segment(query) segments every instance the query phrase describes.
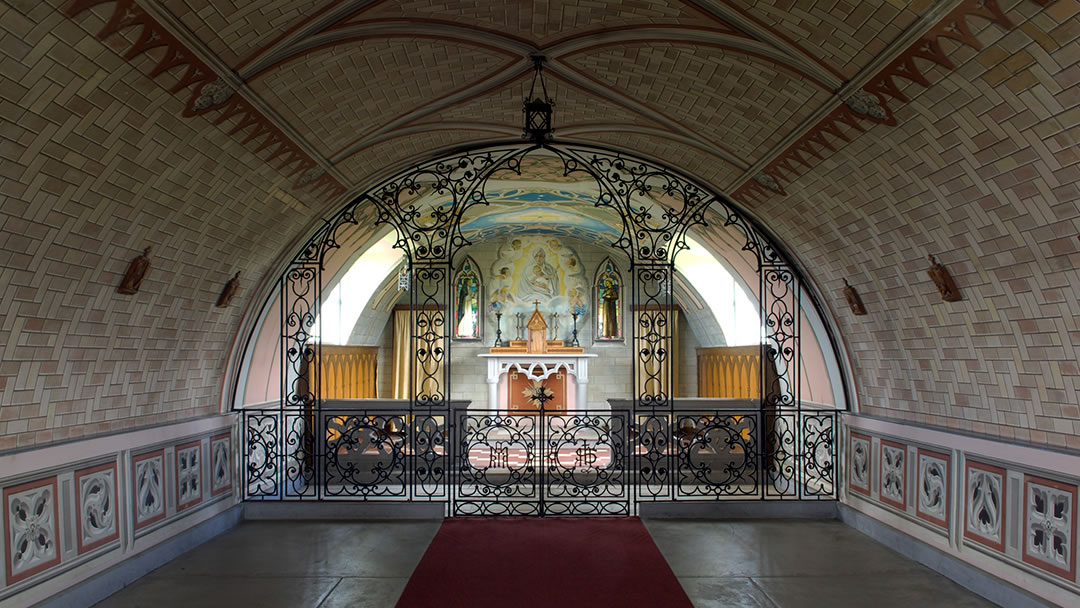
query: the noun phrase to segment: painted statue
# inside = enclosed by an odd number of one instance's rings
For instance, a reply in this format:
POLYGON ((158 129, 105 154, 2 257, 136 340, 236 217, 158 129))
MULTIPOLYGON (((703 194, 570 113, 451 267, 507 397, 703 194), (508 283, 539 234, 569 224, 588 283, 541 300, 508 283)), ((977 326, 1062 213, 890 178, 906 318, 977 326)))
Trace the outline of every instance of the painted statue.
POLYGON ((239 276, 240 272, 238 271, 225 285, 215 305, 217 307, 221 308, 228 307, 236 293, 239 286, 239 276))
POLYGON ((928 259, 931 265, 928 274, 939 291, 942 300, 949 302, 959 301, 963 299, 951 275, 945 267, 937 261, 933 255, 928 255, 928 259))
POLYGON ((121 294, 131 295, 137 293, 141 284, 145 277, 150 266, 149 256, 152 248, 148 246, 141 255, 132 260, 117 290, 121 294))

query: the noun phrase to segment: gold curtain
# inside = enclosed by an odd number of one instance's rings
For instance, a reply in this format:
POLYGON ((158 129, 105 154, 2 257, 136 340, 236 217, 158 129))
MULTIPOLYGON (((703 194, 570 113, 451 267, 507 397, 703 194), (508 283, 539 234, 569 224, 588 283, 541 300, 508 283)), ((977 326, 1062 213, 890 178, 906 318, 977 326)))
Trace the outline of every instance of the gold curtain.
POLYGON ((319 368, 320 394, 323 399, 377 398, 377 362, 378 346, 322 345, 320 349, 320 364, 319 368))
POLYGON ((392 390, 392 399, 409 399, 411 395, 408 384, 411 364, 414 358, 412 350, 409 346, 410 336, 411 310, 394 310, 393 345, 392 390))
MULTIPOLYGON (((392 399, 410 399, 413 393, 410 389, 409 379, 411 375, 411 368, 416 357, 415 352, 415 346, 411 341, 412 310, 408 309, 395 309, 394 314, 393 341, 392 399)), ((436 377, 441 378, 441 364, 434 362, 429 362, 430 367, 427 371, 436 377)), ((421 373, 414 381, 416 385, 416 392, 420 392, 421 373)), ((442 345, 441 339, 436 342, 437 347, 442 345)), ((436 332, 441 332, 442 327, 436 327, 436 332)))
MULTIPOLYGON (((674 307, 667 320, 668 327, 659 330, 668 333, 668 337, 663 340, 668 343, 663 345, 671 362, 670 368, 665 366, 654 357, 648 361, 643 361, 637 355, 638 344, 632 344, 631 351, 635 361, 637 382, 636 395, 656 394, 665 384, 669 384, 671 392, 670 398, 679 397, 679 350, 678 327, 679 308, 674 307), (667 373, 671 374, 670 382, 666 382, 667 373), (650 382, 645 381, 655 375, 655 379, 650 382)), ((641 328, 642 315, 656 315, 658 311, 654 310, 637 310, 634 314, 634 321, 637 328, 641 328)), ((632 332, 626 329, 626 335, 630 336, 632 332)))
POLYGON ((760 355, 761 347, 757 345, 734 347, 714 347, 697 349, 698 372, 698 396, 704 398, 736 398, 756 400, 760 398, 760 355))

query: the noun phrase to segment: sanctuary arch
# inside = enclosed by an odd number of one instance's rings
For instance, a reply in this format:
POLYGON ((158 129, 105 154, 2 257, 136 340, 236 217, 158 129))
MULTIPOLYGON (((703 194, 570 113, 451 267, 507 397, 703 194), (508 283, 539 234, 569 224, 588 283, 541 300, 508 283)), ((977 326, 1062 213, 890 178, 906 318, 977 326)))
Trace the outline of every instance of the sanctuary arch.
MULTIPOLYGON (((609 149, 546 142, 494 146, 450 154, 403 172, 370 188, 325 222, 289 262, 249 336, 244 368, 235 383, 246 464, 242 486, 247 500, 339 499, 443 502, 448 515, 633 515, 641 503, 713 500, 837 499, 837 411, 846 407, 843 373, 834 340, 801 273, 766 232, 728 199, 659 164, 609 149), (397 288, 409 295, 394 313, 394 369, 408 369, 401 400, 392 400, 372 389, 353 396, 334 391, 344 365, 322 339, 323 295, 342 277, 373 223, 388 228, 402 259, 372 297, 376 308, 396 301, 397 288), (679 253, 692 247, 691 231, 711 251, 727 250, 723 264, 757 303, 761 340, 747 348, 699 348, 693 360, 695 398, 679 399, 679 318, 726 303, 708 300, 675 269, 679 253), (591 365, 627 379, 620 393, 595 399, 587 368, 591 365), (522 329, 538 318, 544 323, 545 353, 532 347, 514 354, 497 346, 525 342, 522 329), (561 194, 548 200, 521 185, 540 173, 557 182, 561 194), (543 214, 579 213, 561 231, 536 227, 543 214), (279 380, 252 400, 252 374, 279 380), (486 378, 478 355, 488 354, 486 378), (587 263, 575 248, 590 249, 587 263)), ((359 376, 370 386, 386 375, 377 362, 359 376)))

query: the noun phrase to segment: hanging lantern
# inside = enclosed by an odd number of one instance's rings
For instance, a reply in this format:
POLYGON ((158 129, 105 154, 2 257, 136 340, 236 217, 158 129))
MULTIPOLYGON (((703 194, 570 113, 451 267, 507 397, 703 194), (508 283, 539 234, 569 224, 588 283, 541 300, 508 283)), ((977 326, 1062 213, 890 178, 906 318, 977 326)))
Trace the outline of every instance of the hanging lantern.
POLYGON ((534 75, 529 92, 524 101, 523 108, 525 120, 524 125, 523 138, 529 139, 538 144, 550 141, 553 133, 552 118, 554 104, 548 95, 542 72, 543 63, 546 57, 540 56, 533 56, 534 66, 534 75), (542 96, 536 94, 536 88, 537 80, 539 80, 542 96))

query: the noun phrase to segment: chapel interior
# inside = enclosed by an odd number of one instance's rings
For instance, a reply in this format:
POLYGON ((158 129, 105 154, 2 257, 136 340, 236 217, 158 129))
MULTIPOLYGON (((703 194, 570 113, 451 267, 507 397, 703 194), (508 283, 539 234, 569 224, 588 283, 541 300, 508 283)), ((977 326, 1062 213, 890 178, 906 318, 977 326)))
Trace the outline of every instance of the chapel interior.
POLYGON ((0 0, 0 608, 31 606, 762 606, 1080 606, 1080 156, 1080 0, 0 0))

